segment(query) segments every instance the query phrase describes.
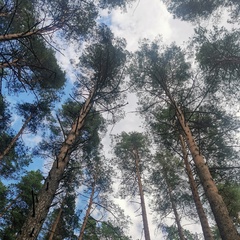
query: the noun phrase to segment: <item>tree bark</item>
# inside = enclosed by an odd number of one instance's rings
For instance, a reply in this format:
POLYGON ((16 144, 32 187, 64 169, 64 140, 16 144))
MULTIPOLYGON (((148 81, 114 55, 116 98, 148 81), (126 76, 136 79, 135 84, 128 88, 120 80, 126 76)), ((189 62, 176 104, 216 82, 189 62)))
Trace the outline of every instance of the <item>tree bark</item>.
POLYGON ((222 239, 227 240, 240 240, 240 236, 237 231, 230 216, 227 208, 221 196, 218 192, 216 185, 213 180, 211 174, 202 154, 201 154, 192 134, 192 133, 186 120, 183 113, 176 103, 168 88, 164 79, 159 80, 156 76, 157 80, 164 91, 169 100, 171 105, 174 107, 176 116, 182 129, 184 135, 183 135, 185 139, 191 154, 196 167, 199 178, 204 190, 206 196, 208 200, 216 222, 222 239))
POLYGON ((12 140, 5 150, 4 149, 3 153, 0 154, 0 162, 4 157, 5 156, 9 153, 9 152, 18 139, 19 137, 23 132, 25 128, 26 128, 28 124, 31 120, 34 114, 32 112, 29 117, 28 117, 19 131, 16 135, 12 140))
POLYGON ((84 231, 85 231, 88 220, 92 206, 93 202, 93 198, 95 193, 96 181, 96 176, 94 176, 94 182, 92 186, 92 189, 90 197, 88 206, 84 219, 80 232, 78 239, 79 240, 83 240, 84 235, 84 231))
POLYGON ((185 143, 182 135, 179 136, 182 149, 183 157, 187 174, 189 179, 189 183, 191 188, 192 193, 196 208, 201 224, 202 229, 204 237, 205 240, 214 240, 212 234, 211 230, 208 223, 208 220, 204 211, 198 192, 196 183, 194 179, 193 175, 188 159, 185 143))
POLYGON ((73 124, 71 129, 65 141, 64 141, 57 157, 53 164, 48 176, 45 181, 43 186, 38 196, 34 212, 29 213, 21 230, 16 239, 19 240, 31 240, 36 239, 39 233, 50 208, 54 197, 64 173, 64 171, 70 159, 71 149, 83 126, 86 118, 93 104, 93 98, 95 94, 95 89, 93 89, 89 96, 82 107, 80 111, 78 116, 73 124))
POLYGON ((54 222, 50 231, 50 233, 49 240, 53 240, 54 235, 58 224, 60 220, 63 209, 63 206, 61 206, 58 213, 56 218, 54 222))
POLYGON ((192 156, 202 185, 207 198, 209 202, 214 216, 220 232, 222 239, 227 240, 240 240, 240 237, 235 227, 231 218, 230 218, 228 210, 221 196, 218 192, 218 190, 214 182, 208 167, 193 137, 190 129, 187 122, 186 123, 184 115, 175 102, 171 95, 168 91, 165 91, 171 103, 174 107, 176 111, 176 116, 178 120, 183 131, 185 140, 186 140, 187 144, 192 156))
POLYGON ((18 33, 12 33, 1 35, 0 36, 0 42, 15 40, 25 38, 30 37, 34 35, 41 35, 48 32, 53 32, 55 31, 60 27, 56 25, 50 25, 45 27, 44 27, 40 29, 30 30, 24 32, 18 33))
POLYGON ((139 166, 140 160, 139 156, 138 151, 137 149, 134 149, 133 152, 135 159, 136 173, 139 190, 140 197, 141 203, 142 215, 144 230, 145 240, 150 240, 150 235, 148 223, 147 216, 146 208, 145 203, 143 188, 142 184, 140 171, 139 166))

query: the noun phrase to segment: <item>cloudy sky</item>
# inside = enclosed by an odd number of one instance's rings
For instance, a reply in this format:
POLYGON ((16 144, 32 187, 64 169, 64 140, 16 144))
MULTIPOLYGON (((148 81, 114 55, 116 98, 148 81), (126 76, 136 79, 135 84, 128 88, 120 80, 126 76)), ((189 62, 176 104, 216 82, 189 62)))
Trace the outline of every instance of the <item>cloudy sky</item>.
MULTIPOLYGON (((128 7, 127 12, 123 12, 120 10, 113 10, 110 15, 106 12, 103 12, 103 16, 101 20, 107 22, 115 35, 119 37, 124 37, 127 41, 127 49, 130 51, 135 51, 138 47, 139 40, 145 38, 152 40, 161 34, 164 43, 169 44, 175 41, 179 46, 184 46, 184 42, 188 41, 189 37, 193 34, 193 27, 188 23, 173 19, 170 13, 167 11, 165 6, 158 0, 141 0, 136 2, 130 7, 128 7)), ((130 131, 144 131, 142 121, 137 114, 134 113, 137 106, 137 97, 133 94, 129 94, 127 100, 129 104, 125 108, 126 117, 113 127, 110 127, 111 134, 117 134, 123 131, 129 132, 130 131)), ((140 239, 144 239, 144 236, 142 232, 142 224, 140 212, 134 212, 138 206, 132 204, 128 201, 118 200, 118 203, 125 209, 125 213, 131 216, 133 224, 130 227, 129 233, 133 238, 135 240, 140 239)), ((153 220, 153 216, 149 207, 147 207, 151 239, 156 240, 162 239, 161 231, 157 230, 153 220)), ((103 139, 104 151, 110 158, 109 152, 111 152, 109 134, 103 139)), ((199 227, 195 225, 190 225, 186 228, 199 231, 199 227)))
MULTIPOLYGON (((161 34, 164 43, 169 44, 175 42, 180 46, 184 46, 184 42, 188 41, 189 37, 193 34, 193 27, 188 23, 175 20, 167 10, 160 0, 138 0, 127 8, 126 13, 119 9, 114 10, 110 13, 106 11, 102 11, 102 17, 98 20, 109 25, 115 36, 122 37, 127 40, 127 50, 134 51, 138 48, 138 43, 140 39, 147 38, 151 41, 161 34)), ((125 108, 125 118, 113 126, 110 126, 108 133, 103 140, 104 148, 104 152, 107 157, 111 158, 110 134, 117 134, 123 131, 129 132, 132 131, 144 131, 143 126, 142 119, 135 113, 137 105, 137 97, 133 94, 129 94, 127 100, 128 104, 125 108)), ((118 199, 117 202, 125 211, 126 215, 131 216, 133 224, 130 227, 128 234, 135 240, 144 238, 142 230, 142 220, 139 212, 134 212, 139 206, 130 203, 129 201, 118 199)), ((64 70, 66 70, 68 79, 72 82, 76 79, 73 71, 69 71, 69 69, 73 69, 71 63, 70 59, 78 59, 77 52, 73 45, 64 45, 60 43, 62 54, 57 53, 57 57, 64 70)), ((156 229, 151 211, 147 205, 148 216, 151 238, 153 240, 157 240, 162 239, 161 231, 156 229)), ((199 230, 199 227, 195 225, 189 225, 186 229, 199 230)), ((114 188, 118 189, 118 183, 116 183, 114 188)))

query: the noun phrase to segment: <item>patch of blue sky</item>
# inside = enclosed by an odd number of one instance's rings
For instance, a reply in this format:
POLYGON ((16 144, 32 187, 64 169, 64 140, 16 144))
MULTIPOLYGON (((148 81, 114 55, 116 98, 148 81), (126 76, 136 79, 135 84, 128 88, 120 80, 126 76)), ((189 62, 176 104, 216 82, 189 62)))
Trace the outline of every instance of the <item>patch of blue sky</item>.
POLYGON ((104 24, 108 26, 109 27, 111 27, 112 23, 112 19, 111 14, 105 15, 106 14, 102 15, 98 18, 97 22, 100 24, 104 24))

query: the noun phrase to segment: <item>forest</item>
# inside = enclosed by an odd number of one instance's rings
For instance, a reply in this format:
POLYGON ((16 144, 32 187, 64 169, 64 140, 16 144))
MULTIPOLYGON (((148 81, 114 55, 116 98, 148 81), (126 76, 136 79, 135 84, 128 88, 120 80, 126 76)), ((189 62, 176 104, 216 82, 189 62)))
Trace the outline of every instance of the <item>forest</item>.
POLYGON ((111 24, 111 13, 117 9, 124 13, 132 6, 136 10, 142 0, 0 0, 0 193, 0 239, 5 240, 152 240, 160 239, 175 240, 240 240, 240 146, 239 142, 240 118, 240 2, 236 0, 160 0, 174 20, 189 23, 195 32, 183 47, 174 42, 166 42, 162 36, 156 35, 155 39, 143 38, 139 40, 136 52, 128 50, 128 41, 114 33, 111 24), (128 116, 125 111, 130 102, 129 94, 135 94, 138 106, 135 113, 143 123, 141 131, 129 130, 128 126, 117 134, 109 134, 109 129, 128 116), (141 238, 128 233, 133 221, 118 199, 122 199, 134 209, 140 224, 138 228, 141 238), (75 58, 71 60, 63 51, 73 45, 75 58), (112 153, 106 153, 103 139, 107 137, 112 153), (187 227, 192 224, 198 225, 199 232, 187 227), (69 62, 67 69, 60 58, 69 62))

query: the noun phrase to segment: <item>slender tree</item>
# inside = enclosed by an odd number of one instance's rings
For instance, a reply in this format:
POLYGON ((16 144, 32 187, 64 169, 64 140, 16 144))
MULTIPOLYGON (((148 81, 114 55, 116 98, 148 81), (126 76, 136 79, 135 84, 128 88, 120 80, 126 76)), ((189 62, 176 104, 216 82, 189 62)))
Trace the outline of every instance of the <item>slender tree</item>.
POLYGON ((164 219, 171 214, 173 214, 178 233, 179 238, 185 240, 184 230, 181 224, 181 215, 184 213, 186 217, 186 210, 191 210, 192 202, 192 198, 189 202, 189 193, 186 187, 186 183, 184 177, 184 170, 182 166, 181 161, 173 155, 163 147, 161 149, 161 153, 157 152, 151 165, 151 169, 150 182, 153 187, 153 202, 152 207, 156 214, 160 214, 162 220, 160 224, 164 230, 164 219))
MULTIPOLYGON (((114 149, 115 154, 117 158, 116 163, 117 161, 118 165, 123 172, 121 173, 127 178, 131 179, 135 182, 135 178, 138 186, 138 192, 140 196, 141 205, 145 239, 150 240, 150 234, 148 224, 146 208, 145 204, 144 191, 142 180, 142 175, 144 167, 144 161, 148 157, 149 151, 147 147, 148 141, 144 135, 140 133, 134 132, 129 133, 123 132, 120 135, 116 136, 116 143, 114 149)), ((130 184, 124 180, 125 184, 130 184)))

